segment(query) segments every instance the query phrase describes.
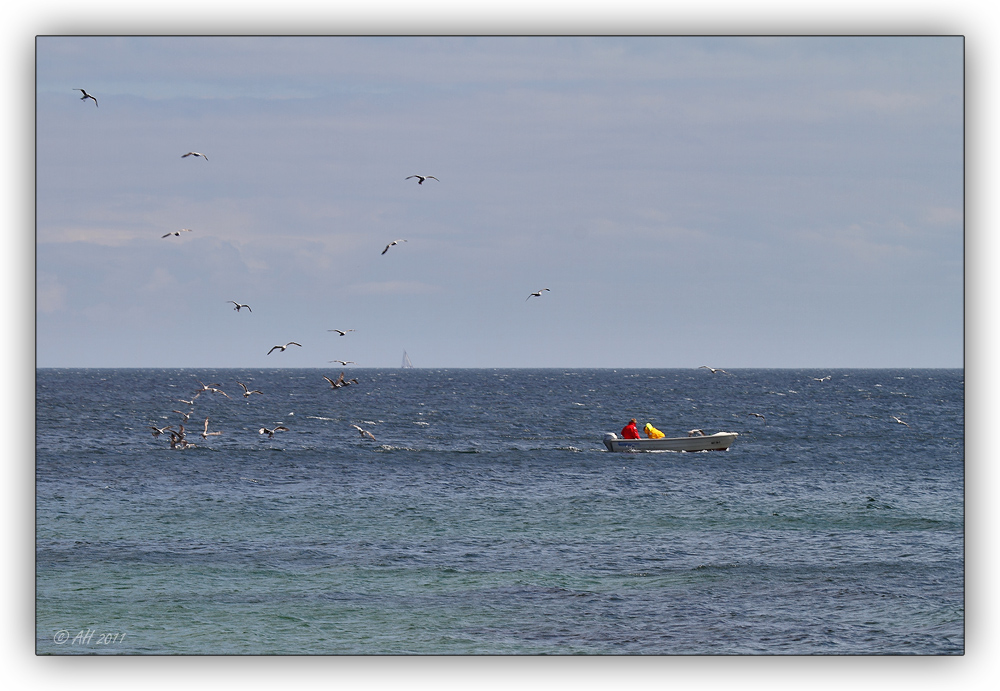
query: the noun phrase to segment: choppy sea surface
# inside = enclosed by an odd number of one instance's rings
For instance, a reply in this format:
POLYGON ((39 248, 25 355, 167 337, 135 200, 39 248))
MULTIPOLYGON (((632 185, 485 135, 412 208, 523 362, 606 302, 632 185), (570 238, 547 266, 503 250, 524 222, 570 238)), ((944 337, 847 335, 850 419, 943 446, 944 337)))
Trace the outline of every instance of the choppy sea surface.
POLYGON ((41 654, 963 654, 964 648, 964 374, 962 370, 698 370, 349 369, 357 384, 334 389, 322 376, 337 377, 339 369, 39 369, 36 378, 36 651, 41 654), (695 428, 740 434, 726 452, 608 453, 601 442, 604 431, 618 432, 631 416, 678 437, 695 428), (183 425, 191 448, 171 448, 169 431, 155 438, 151 428, 183 425), (203 382, 229 394, 206 391, 192 398, 203 382), (245 397, 237 381, 262 392, 245 397), (288 427, 269 438, 260 428, 288 427))

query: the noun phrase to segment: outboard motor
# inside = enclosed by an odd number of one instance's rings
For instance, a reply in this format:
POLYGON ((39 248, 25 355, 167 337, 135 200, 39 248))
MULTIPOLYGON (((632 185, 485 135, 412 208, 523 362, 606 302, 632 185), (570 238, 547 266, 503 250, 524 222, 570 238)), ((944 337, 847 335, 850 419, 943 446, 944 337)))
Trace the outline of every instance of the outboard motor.
POLYGON ((606 432, 603 437, 604 443, 610 452, 612 447, 610 442, 619 438, 616 433, 610 432, 606 432))

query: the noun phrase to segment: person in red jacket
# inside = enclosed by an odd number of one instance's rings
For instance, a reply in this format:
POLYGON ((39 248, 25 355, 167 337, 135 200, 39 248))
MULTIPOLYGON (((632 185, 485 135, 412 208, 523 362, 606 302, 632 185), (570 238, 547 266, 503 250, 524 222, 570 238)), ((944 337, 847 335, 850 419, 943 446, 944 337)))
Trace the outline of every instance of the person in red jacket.
POLYGON ((626 439, 640 439, 640 435, 636 423, 636 419, 633 418, 622 430, 622 437, 626 439))

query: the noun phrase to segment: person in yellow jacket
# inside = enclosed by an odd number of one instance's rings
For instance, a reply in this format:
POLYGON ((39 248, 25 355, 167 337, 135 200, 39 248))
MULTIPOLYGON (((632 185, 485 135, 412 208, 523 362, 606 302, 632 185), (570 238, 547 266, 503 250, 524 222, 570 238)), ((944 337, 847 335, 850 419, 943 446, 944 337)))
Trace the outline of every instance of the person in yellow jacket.
POLYGON ((646 423, 644 430, 648 438, 653 439, 657 439, 665 437, 664 433, 654 427, 653 427, 651 423, 646 423))

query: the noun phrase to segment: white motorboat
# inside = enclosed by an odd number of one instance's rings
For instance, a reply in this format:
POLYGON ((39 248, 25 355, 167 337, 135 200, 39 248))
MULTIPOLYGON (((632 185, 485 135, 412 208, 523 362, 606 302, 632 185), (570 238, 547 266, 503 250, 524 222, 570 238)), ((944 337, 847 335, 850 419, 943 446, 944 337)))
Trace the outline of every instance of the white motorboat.
POLYGON ((710 435, 699 435, 671 438, 667 437, 656 439, 643 438, 639 439, 627 439, 619 438, 617 434, 609 432, 604 435, 603 441, 608 450, 614 452, 673 451, 686 451, 727 450, 739 434, 734 432, 720 432, 710 435))

